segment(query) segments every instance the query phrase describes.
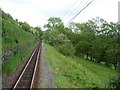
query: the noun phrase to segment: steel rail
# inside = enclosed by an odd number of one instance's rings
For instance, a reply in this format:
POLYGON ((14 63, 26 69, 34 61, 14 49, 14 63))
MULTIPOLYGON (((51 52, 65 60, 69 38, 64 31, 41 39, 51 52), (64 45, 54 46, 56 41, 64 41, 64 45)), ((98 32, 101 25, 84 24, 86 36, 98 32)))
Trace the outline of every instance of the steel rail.
POLYGON ((13 90, 15 90, 15 89, 19 82, 25 71, 27 67, 32 59, 33 55, 34 56, 36 49, 37 51, 37 46, 36 48, 32 54, 30 58, 25 67, 20 76, 15 84, 13 88, 13 90))
POLYGON ((32 80, 30 87, 30 90, 32 89, 33 85, 36 72, 38 64, 39 56, 40 56, 41 46, 40 46, 37 56, 37 60, 35 66, 33 75, 32 80))

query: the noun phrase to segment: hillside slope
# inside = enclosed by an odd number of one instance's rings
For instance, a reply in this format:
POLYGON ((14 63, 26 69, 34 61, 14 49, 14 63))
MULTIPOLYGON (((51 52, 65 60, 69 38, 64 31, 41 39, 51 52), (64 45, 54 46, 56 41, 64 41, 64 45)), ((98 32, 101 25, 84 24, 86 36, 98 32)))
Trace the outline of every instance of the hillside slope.
POLYGON ((11 15, 7 14, 3 11, 2 12, 2 53, 3 63, 2 67, 3 71, 2 72, 6 74, 10 73, 15 70, 19 66, 22 61, 23 60, 24 60, 29 56, 36 44, 37 38, 38 37, 33 34, 22 29, 18 21, 13 19, 11 15))
POLYGON ((77 87, 84 88, 96 88, 94 87, 104 88, 108 85, 109 79, 112 77, 116 77, 118 76, 118 72, 116 71, 99 64, 97 64, 93 62, 86 60, 82 58, 73 57, 75 58, 67 57, 65 56, 60 53, 55 49, 49 45, 47 44, 45 44, 46 51, 45 53, 46 57, 49 61, 52 67, 54 74, 57 87, 62 88, 70 87, 73 88, 77 87))
POLYGON ((10 15, 3 12, 2 13, 2 39, 3 43, 2 41, 3 54, 8 51, 11 50, 13 50, 21 48, 27 45, 28 43, 28 46, 31 42, 35 41, 36 38, 35 35, 31 34, 32 33, 27 32, 20 27, 18 22, 14 20, 13 19, 10 15))

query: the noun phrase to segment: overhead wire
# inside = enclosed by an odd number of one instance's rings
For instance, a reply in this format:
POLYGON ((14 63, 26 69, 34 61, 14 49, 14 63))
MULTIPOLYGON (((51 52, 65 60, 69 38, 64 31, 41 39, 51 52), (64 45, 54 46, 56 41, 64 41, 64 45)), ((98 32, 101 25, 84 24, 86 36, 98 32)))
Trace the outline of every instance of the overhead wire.
POLYGON ((82 11, 81 9, 72 19, 71 18, 67 24, 69 23, 76 17, 86 8, 95 0, 90 1, 83 9, 82 7, 82 11))
POLYGON ((70 12, 72 7, 76 5, 78 3, 77 0, 71 0, 75 2, 72 2, 72 5, 70 2, 68 5, 64 10, 63 14, 62 15, 64 19, 66 15, 70 12))
POLYGON ((76 7, 74 7, 72 11, 67 15, 65 19, 69 19, 67 17, 73 16, 74 15, 78 12, 80 11, 80 7, 84 7, 83 3, 84 5, 84 1, 86 5, 87 4, 89 0, 86 0, 86 3, 85 0, 82 0, 81 2, 76 5, 76 7))

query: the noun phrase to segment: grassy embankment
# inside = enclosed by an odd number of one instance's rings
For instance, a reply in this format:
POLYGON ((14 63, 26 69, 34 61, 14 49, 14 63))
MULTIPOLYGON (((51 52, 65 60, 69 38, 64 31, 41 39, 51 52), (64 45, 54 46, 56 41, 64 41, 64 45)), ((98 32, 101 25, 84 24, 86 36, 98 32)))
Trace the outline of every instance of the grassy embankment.
POLYGON ((47 44, 45 44, 46 51, 45 54, 46 55, 48 60, 46 61, 50 61, 50 63, 52 67, 55 78, 56 83, 57 87, 61 88, 65 88, 69 87, 73 88, 77 87, 84 88, 93 88, 97 87, 101 88, 105 88, 108 83, 110 77, 116 77, 118 76, 118 72, 112 69, 106 67, 102 65, 89 61, 82 58, 76 58, 78 57, 70 58, 72 57, 67 57, 61 54, 55 49, 49 45, 47 44))
POLYGON ((27 59, 30 55, 33 50, 33 49, 35 46, 35 44, 28 47, 28 48, 20 52, 19 52, 14 56, 10 59, 8 60, 4 63, 3 64, 2 70, 3 74, 9 74, 15 70, 16 70, 16 68, 20 65, 22 61, 27 59))
POLYGON ((4 74, 8 74, 15 70, 19 65, 22 61, 23 60, 29 56, 35 46, 36 42, 35 43, 36 39, 36 36, 28 32, 27 32, 20 27, 17 21, 13 20, 13 19, 10 15, 3 12, 2 15, 2 52, 4 56, 4 53, 10 51, 14 52, 14 55, 8 60, 4 61, 2 67, 2 71, 4 74))

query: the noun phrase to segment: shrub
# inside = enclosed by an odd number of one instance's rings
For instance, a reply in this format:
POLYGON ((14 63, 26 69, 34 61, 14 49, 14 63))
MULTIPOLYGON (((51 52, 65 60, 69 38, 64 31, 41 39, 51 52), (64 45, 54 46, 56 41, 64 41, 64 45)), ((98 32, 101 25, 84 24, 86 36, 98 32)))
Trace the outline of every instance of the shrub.
POLYGON ((60 52, 64 55, 69 56, 74 56, 75 50, 75 49, 71 43, 64 43, 62 44, 57 47, 56 47, 59 51, 60 52))
POLYGON ((120 77, 116 78, 112 77, 114 78, 110 78, 109 82, 108 86, 109 84, 108 88, 117 88, 115 89, 120 90, 120 77))

